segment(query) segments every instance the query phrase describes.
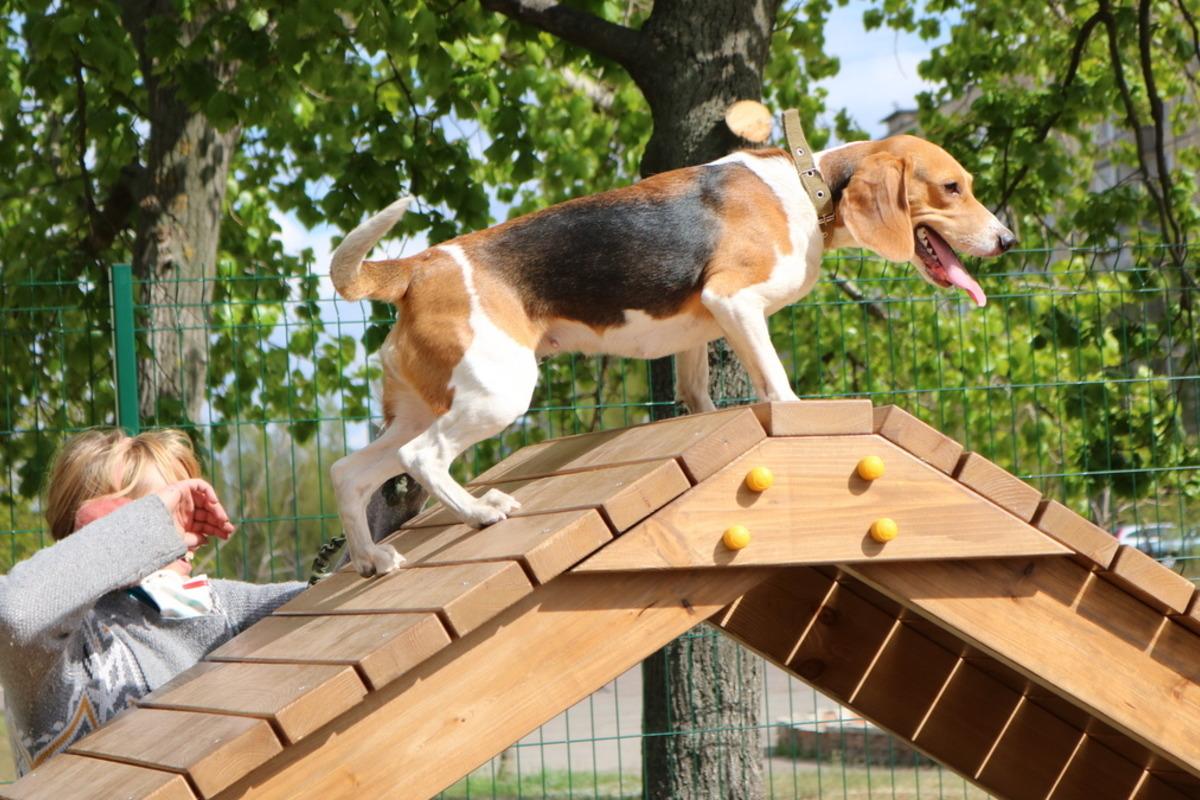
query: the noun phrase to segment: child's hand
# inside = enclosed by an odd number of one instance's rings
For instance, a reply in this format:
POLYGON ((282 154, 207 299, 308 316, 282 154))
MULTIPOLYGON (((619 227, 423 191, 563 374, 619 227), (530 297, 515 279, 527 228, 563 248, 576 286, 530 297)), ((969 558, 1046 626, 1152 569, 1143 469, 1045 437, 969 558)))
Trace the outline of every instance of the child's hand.
POLYGON ((202 479, 190 479, 171 484, 153 493, 162 500, 173 519, 189 550, 193 550, 205 543, 206 538, 213 535, 226 540, 235 529, 211 485, 202 479))

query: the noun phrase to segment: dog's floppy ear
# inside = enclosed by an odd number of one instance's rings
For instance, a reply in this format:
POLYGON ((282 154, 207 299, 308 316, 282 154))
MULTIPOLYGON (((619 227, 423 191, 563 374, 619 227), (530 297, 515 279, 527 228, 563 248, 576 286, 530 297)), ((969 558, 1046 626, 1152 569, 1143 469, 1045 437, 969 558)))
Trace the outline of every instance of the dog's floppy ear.
POLYGON ((841 198, 840 209, 842 220, 858 243, 891 262, 908 262, 914 255, 914 237, 907 194, 907 185, 910 167, 906 159, 887 153, 874 153, 859 162, 841 198))

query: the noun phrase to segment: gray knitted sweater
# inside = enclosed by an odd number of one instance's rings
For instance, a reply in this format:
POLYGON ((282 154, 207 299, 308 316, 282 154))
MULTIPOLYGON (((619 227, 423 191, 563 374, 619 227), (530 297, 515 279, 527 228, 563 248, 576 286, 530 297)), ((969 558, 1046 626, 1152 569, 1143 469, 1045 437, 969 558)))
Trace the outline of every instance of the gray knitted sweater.
POLYGON ((211 580, 214 612, 192 619, 167 619, 125 590, 185 553, 185 547, 162 501, 150 495, 118 509, 20 563, 0 579, 0 679, 5 691, 6 713, 19 775, 23 774, 116 715, 138 697, 144 696, 301 591, 306 585, 298 582, 262 585, 223 580, 211 580))

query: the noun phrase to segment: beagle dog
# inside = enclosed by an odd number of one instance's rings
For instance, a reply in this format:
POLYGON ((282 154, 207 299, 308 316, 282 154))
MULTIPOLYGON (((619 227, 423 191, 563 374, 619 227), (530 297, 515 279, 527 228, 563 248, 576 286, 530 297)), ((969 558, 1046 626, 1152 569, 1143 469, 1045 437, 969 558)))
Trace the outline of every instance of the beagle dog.
MULTIPOLYGON (((394 303, 399 315, 381 350, 385 431, 372 444, 333 463, 331 473, 352 561, 362 576, 389 572, 405 560, 392 547, 373 543, 364 513, 369 496, 390 476, 406 472, 464 522, 478 529, 518 511, 518 501, 494 488, 475 497, 450 477, 450 463, 471 445, 500 432, 528 410, 542 356, 571 351, 645 358, 675 355, 679 396, 693 413, 716 409, 708 394, 707 343, 724 335, 747 370, 759 397, 778 401, 797 400, 768 334, 767 316, 805 296, 816 282, 824 250, 863 246, 892 262, 908 261, 934 286, 961 288, 981 307, 987 302, 983 290, 964 268, 955 251, 993 257, 1012 247, 1016 237, 972 195, 972 177, 943 149, 910 135, 873 142, 856 142, 816 153, 816 163, 834 195, 836 217, 825 235, 788 152, 776 149, 737 152, 710 163, 659 174, 627 187, 569 201, 443 243, 406 258, 364 262, 367 253, 403 215, 411 198, 396 202, 352 231, 332 254, 331 277, 338 292, 349 301, 367 298, 394 303)), ((415 514, 426 494, 413 491, 408 499, 415 514)))

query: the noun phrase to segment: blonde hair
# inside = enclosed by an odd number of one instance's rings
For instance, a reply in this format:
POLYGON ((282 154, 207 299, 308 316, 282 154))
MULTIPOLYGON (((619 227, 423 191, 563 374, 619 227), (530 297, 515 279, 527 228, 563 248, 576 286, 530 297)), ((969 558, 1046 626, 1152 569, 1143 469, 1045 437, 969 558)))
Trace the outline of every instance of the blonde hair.
POLYGON ((200 477, 201 469, 190 440, 184 432, 174 429, 147 431, 131 437, 118 429, 92 429, 73 436, 63 444, 55 458, 47 478, 45 513, 53 539, 61 540, 73 532, 76 515, 81 505, 87 501, 101 496, 138 497, 145 493, 143 484, 149 469, 156 468, 168 482, 200 477))

